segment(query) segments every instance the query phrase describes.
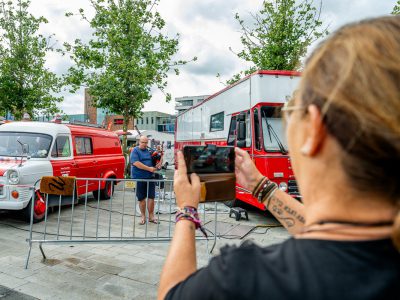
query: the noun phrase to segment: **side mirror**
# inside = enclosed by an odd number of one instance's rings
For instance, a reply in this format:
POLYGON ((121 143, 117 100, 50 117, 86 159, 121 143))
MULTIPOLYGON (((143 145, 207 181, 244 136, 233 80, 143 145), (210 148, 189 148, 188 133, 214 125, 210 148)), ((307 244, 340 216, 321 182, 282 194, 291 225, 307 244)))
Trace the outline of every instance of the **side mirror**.
POLYGON ((244 140, 237 140, 236 146, 240 148, 244 148, 246 145, 246 141, 244 140))
POLYGON ((237 132, 237 141, 244 141, 246 138, 246 125, 244 121, 240 121, 239 123, 238 121, 237 132))

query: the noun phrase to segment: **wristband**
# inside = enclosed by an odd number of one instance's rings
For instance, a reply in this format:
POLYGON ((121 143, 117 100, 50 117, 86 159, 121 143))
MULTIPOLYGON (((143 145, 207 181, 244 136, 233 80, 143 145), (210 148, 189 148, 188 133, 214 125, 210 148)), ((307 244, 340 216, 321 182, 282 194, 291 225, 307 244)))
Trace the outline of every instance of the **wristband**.
POLYGON ((269 181, 264 175, 260 181, 259 181, 255 187, 252 192, 252 195, 257 198, 259 192, 261 191, 262 187, 266 181, 269 181))
POLYGON ((261 203, 265 201, 263 200, 271 196, 271 194, 274 190, 278 188, 278 185, 275 183, 268 180, 262 187, 261 191, 258 195, 258 201, 261 203))
POLYGON ((190 221, 195 225, 195 229, 200 229, 200 230, 207 239, 208 237, 204 227, 202 225, 198 215, 197 209, 193 207, 189 206, 186 206, 182 208, 178 208, 175 219, 176 223, 181 220, 186 220, 190 221))

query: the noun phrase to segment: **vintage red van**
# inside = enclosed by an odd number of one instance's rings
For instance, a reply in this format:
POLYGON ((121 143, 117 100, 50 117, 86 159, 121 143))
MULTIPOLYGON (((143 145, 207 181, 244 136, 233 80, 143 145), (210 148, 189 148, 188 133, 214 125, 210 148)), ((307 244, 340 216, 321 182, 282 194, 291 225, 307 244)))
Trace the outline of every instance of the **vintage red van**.
MULTIPOLYGON (((33 122, 12 122, 0 126, 0 209, 9 210, 21 210, 28 221, 30 219, 32 192, 29 188, 35 184, 36 194, 34 206, 34 223, 44 219, 46 208, 45 202, 39 190, 39 180, 44 176, 75 176, 79 178, 91 178, 114 179, 123 178, 125 161, 118 136, 113 132, 94 127, 68 124, 33 122)), ((101 199, 109 199, 113 190, 111 181, 89 181, 79 180, 77 184, 77 196, 90 192, 101 199)), ((48 207, 58 205, 55 201, 48 201, 48 207)))

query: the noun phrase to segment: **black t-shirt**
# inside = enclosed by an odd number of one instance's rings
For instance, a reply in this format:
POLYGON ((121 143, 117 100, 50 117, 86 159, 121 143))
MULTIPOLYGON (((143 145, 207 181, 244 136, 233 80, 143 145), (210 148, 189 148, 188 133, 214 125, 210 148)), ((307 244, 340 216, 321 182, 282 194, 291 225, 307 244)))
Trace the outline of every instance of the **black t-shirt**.
POLYGON ((304 239, 296 239, 292 238, 281 244, 263 248, 250 243, 245 243, 239 247, 228 246, 221 249, 221 255, 213 258, 208 266, 199 270, 171 289, 167 295, 166 299, 216 299, 220 300, 225 299, 333 299, 338 300, 353 299, 400 299, 400 255, 390 240, 367 241, 357 242, 304 239))

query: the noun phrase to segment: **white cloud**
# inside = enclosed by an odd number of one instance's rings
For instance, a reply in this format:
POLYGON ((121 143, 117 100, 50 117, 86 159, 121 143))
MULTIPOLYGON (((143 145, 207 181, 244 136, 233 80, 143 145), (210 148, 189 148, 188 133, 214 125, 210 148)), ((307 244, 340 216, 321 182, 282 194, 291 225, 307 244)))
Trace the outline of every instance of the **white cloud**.
MULTIPOLYGON (((177 56, 186 60, 198 55, 198 62, 182 67, 180 76, 170 75, 167 91, 174 97, 211 94, 223 88, 215 75, 219 72, 224 78, 228 78, 242 69, 246 67, 246 63, 238 59, 228 48, 231 47, 237 51, 241 49, 239 28, 234 16, 237 11, 243 19, 249 20, 248 12, 256 12, 262 4, 261 0, 250 0, 246 1, 234 0, 227 1, 223 0, 161 0, 158 10, 167 23, 166 30, 172 36, 180 32, 180 50, 177 56)), ((42 27, 41 31, 46 34, 55 33, 59 45, 66 41, 71 42, 77 38, 87 40, 90 36, 91 30, 86 21, 79 21, 79 17, 65 18, 65 12, 77 12, 82 6, 88 13, 93 13, 88 1, 76 0, 32 0, 31 10, 36 16, 43 15, 49 20, 49 24, 42 27)), ((330 25, 329 31, 333 31, 343 24, 361 19, 390 13, 396 0, 375 1, 371 0, 323 0, 323 7, 322 20, 330 25)), ((81 89, 76 95, 66 94, 65 101, 59 106, 67 113, 83 113, 83 93, 81 89)), ((153 97, 145 106, 145 110, 156 110, 174 113, 174 103, 165 103, 165 96, 154 88, 153 97)), ((47 67, 60 74, 66 71, 70 63, 67 57, 61 58, 56 55, 48 55, 47 67)))

